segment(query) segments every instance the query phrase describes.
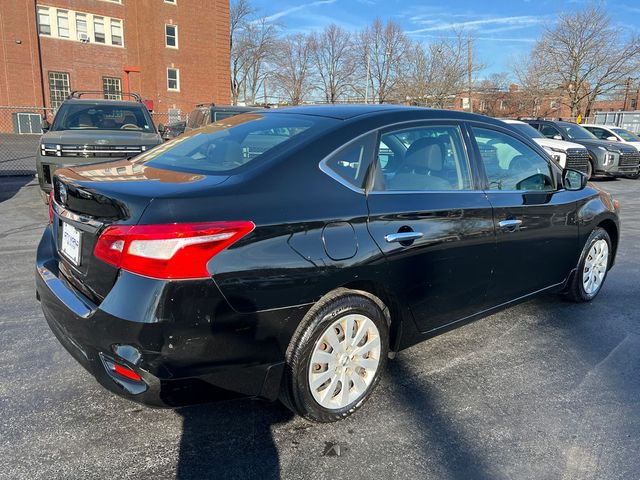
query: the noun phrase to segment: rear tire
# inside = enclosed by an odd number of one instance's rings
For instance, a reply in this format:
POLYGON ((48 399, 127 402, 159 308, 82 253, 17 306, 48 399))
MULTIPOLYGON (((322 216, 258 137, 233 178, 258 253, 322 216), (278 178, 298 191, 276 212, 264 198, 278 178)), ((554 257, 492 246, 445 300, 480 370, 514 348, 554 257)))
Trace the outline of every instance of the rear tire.
POLYGON ((339 289, 325 297, 310 309, 294 334, 287 351, 287 360, 281 393, 281 401, 295 413, 315 422, 334 422, 347 417, 360 408, 373 392, 385 367, 388 354, 388 326, 383 307, 363 292, 344 289, 339 289))
POLYGON ((595 298, 604 284, 611 261, 612 246, 610 238, 608 234, 603 228, 597 227, 592 232, 586 242, 584 247, 575 273, 572 278, 565 294, 566 298, 576 303, 589 302, 595 298))

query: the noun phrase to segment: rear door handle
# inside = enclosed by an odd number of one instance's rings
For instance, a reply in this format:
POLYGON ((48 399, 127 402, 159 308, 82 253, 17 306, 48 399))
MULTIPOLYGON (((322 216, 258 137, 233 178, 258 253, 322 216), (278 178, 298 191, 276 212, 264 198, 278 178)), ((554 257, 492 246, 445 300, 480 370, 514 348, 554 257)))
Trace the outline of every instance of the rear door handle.
POLYGON ((401 242, 407 242, 414 241, 423 237, 424 234, 420 232, 416 232, 410 231, 412 232, 400 232, 392 234, 388 234, 384 237, 386 242, 390 243, 401 242))
POLYGON ((516 219, 506 219, 508 220, 503 220, 498 223, 499 227, 503 229, 514 230, 519 227, 522 223, 522 220, 516 219))

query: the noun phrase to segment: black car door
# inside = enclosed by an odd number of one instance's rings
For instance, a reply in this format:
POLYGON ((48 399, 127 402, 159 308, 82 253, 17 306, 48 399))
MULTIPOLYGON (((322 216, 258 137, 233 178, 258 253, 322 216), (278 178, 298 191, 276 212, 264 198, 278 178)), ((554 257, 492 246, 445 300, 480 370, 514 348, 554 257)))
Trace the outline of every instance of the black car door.
POLYGON ((486 194, 493 208, 497 240, 497 256, 487 299, 494 306, 563 282, 576 263, 578 252, 578 230, 575 195, 556 186, 559 170, 542 153, 537 146, 529 145, 509 132, 498 127, 470 124, 470 135, 475 141, 475 148, 486 177, 486 194))
POLYGON ((386 282, 407 302, 421 331, 428 331, 468 316, 482 308, 494 260, 495 240, 491 208, 485 194, 476 187, 461 126, 454 122, 424 122, 410 126, 392 127, 382 131, 379 140, 375 177, 368 190, 369 232, 386 257, 389 274, 386 282))

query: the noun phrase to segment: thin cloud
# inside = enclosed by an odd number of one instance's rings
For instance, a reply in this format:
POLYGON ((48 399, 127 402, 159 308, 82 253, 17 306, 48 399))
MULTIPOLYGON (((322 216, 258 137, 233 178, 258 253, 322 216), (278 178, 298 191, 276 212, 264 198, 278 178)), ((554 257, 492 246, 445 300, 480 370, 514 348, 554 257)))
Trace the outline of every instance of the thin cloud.
POLYGON ((291 7, 281 11, 265 17, 265 20, 269 22, 276 20, 295 12, 308 8, 322 5, 331 4, 335 3, 338 0, 317 0, 306 4, 300 5, 293 7, 291 7))
POLYGON ((511 17, 499 17, 460 22, 448 22, 413 30, 406 32, 409 34, 438 31, 468 29, 473 29, 484 26, 491 25, 499 26, 500 25, 512 27, 518 27, 522 28, 539 24, 543 21, 543 17, 533 16, 513 16, 511 17))

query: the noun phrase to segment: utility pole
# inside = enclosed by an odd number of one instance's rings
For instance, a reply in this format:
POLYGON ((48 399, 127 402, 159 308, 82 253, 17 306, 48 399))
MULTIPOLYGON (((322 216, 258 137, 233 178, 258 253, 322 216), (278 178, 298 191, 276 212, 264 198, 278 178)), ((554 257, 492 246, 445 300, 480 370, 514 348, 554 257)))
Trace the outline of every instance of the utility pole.
POLYGON ((623 109, 621 110, 626 111, 627 109, 627 103, 629 95, 630 89, 631 79, 632 81, 631 77, 629 77, 626 82, 625 94, 624 98, 623 109))
POLYGON ((469 110, 472 114, 473 112, 472 89, 472 40, 468 38, 467 42, 468 56, 468 90, 469 110))

